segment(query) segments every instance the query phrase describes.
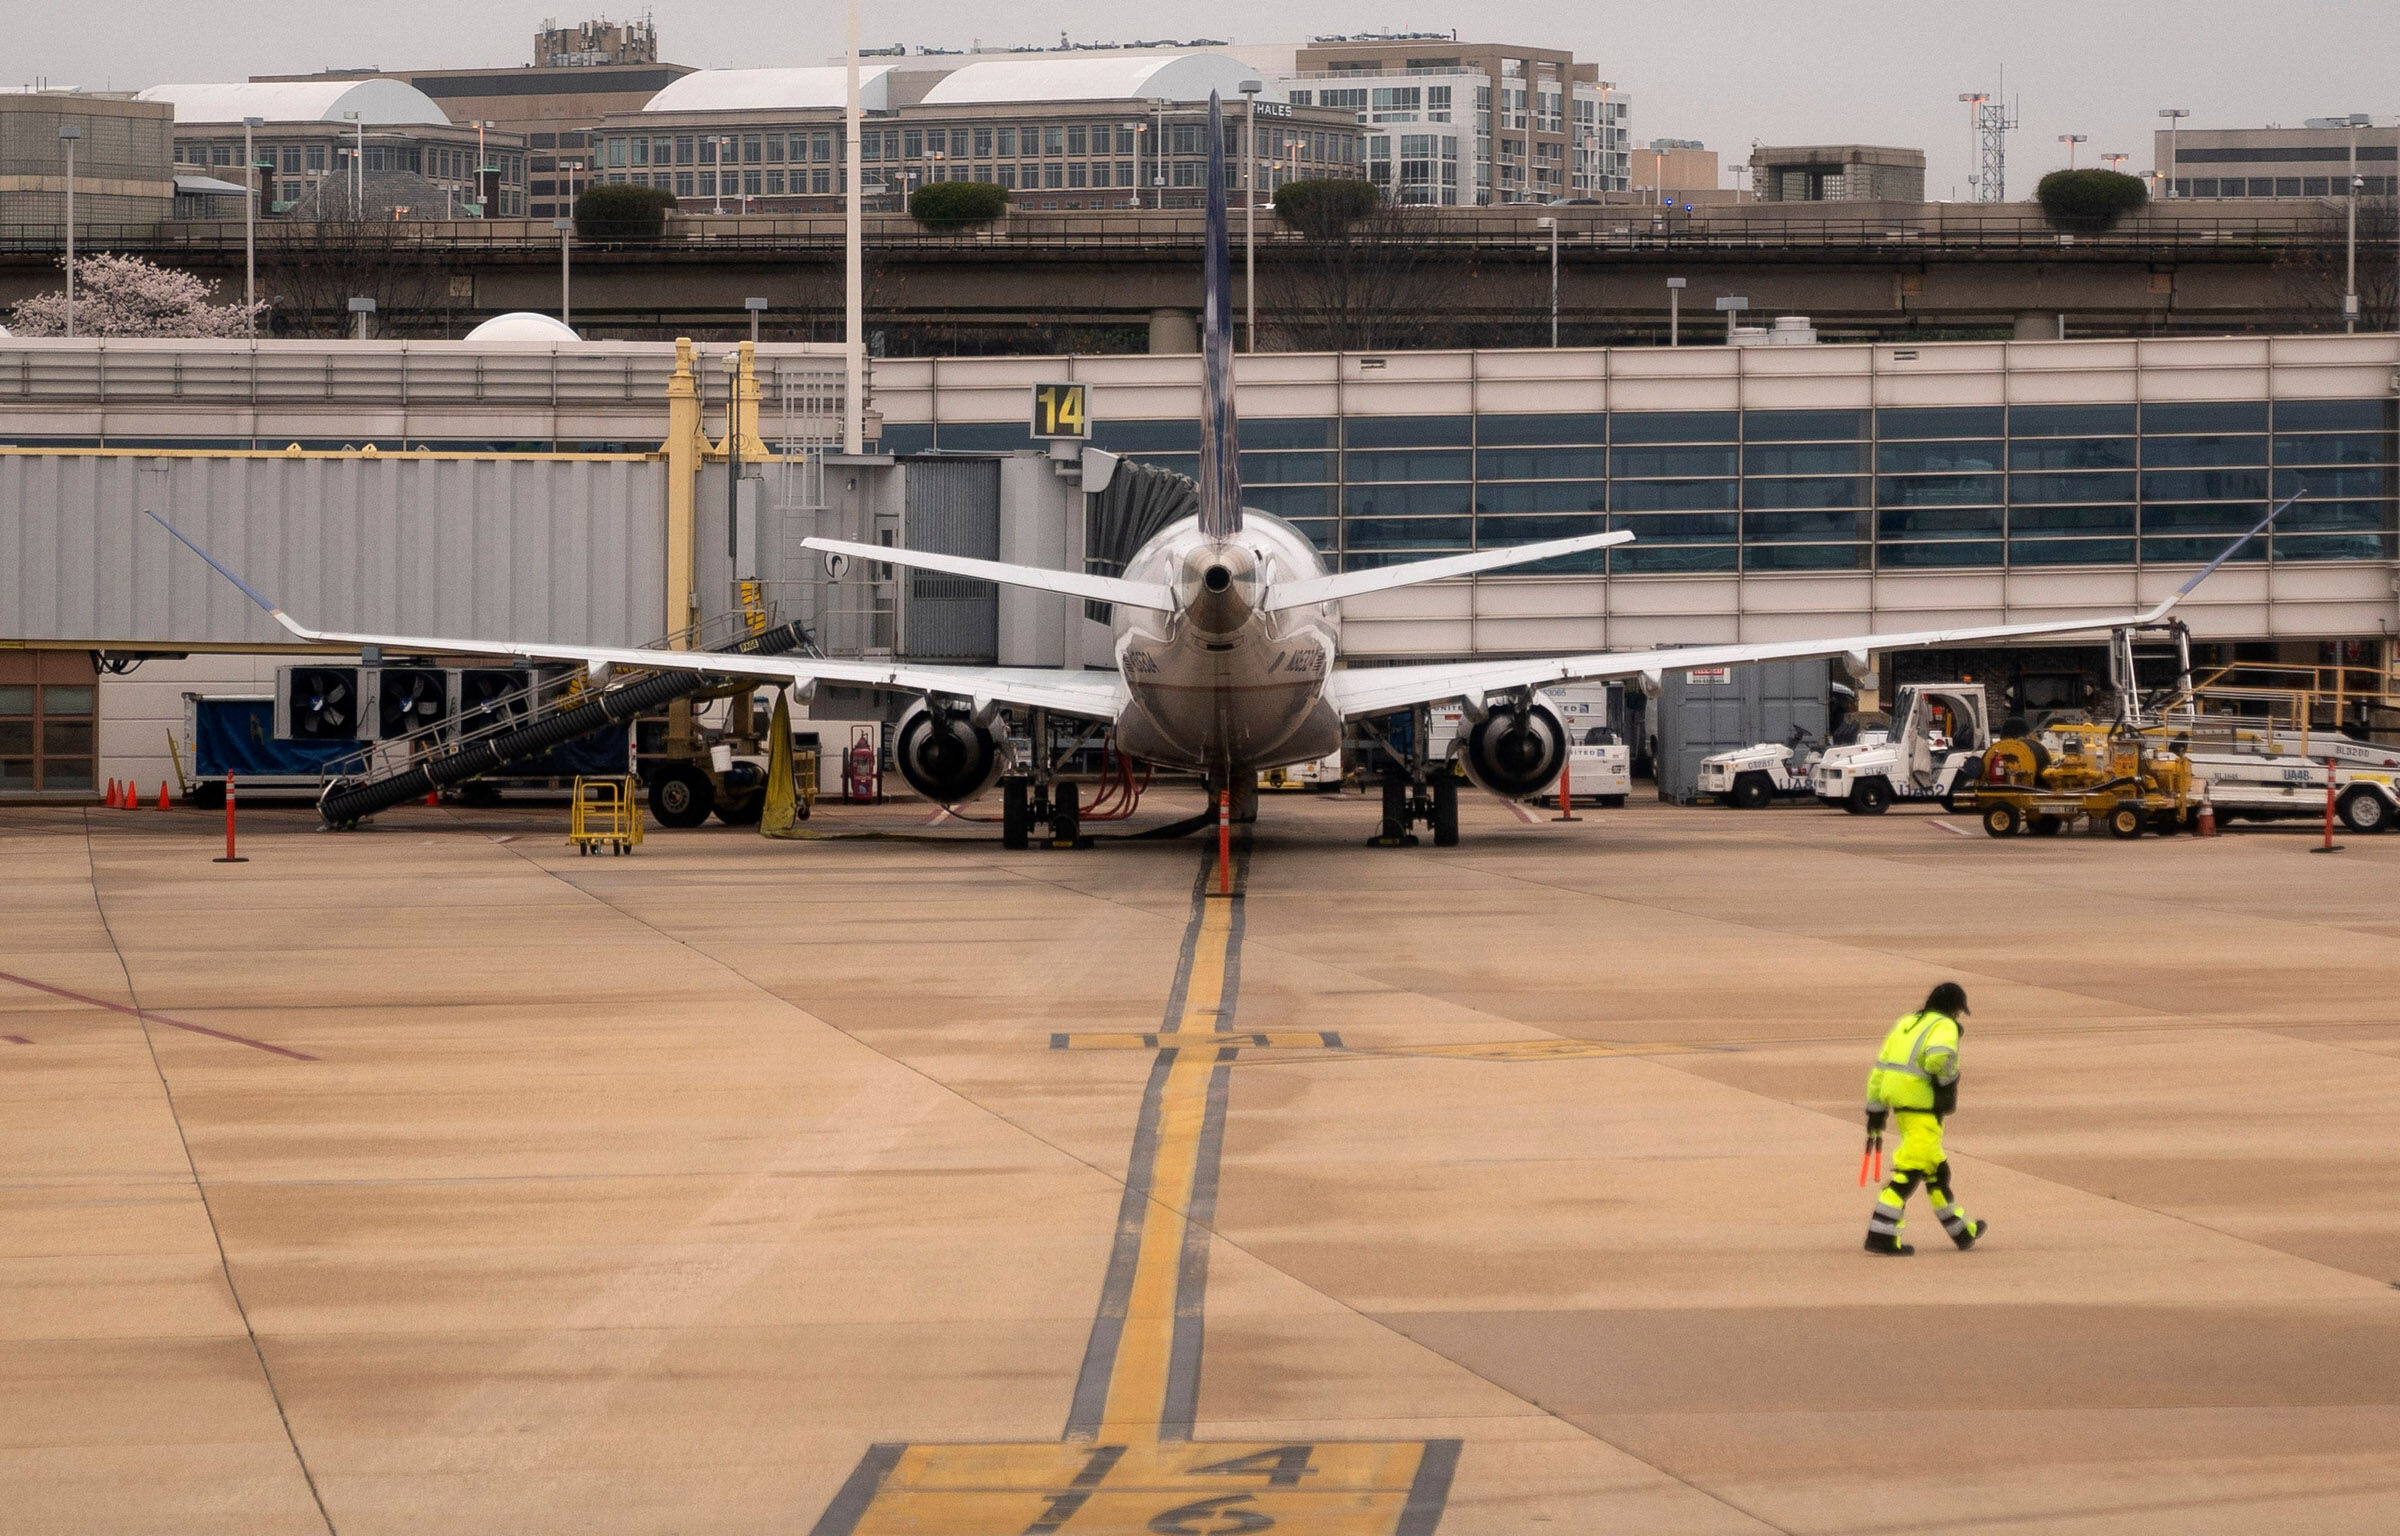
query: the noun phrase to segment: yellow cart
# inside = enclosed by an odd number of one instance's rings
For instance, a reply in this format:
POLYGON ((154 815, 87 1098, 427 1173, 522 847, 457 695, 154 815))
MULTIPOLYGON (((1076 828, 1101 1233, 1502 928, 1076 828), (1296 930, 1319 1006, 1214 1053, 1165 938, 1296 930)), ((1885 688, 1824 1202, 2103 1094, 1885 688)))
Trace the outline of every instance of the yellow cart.
POLYGON ((578 776, 574 782, 570 839, 581 855, 589 855, 603 846, 622 856, 641 843, 643 835, 643 816, 634 778, 628 776, 589 778, 578 776))

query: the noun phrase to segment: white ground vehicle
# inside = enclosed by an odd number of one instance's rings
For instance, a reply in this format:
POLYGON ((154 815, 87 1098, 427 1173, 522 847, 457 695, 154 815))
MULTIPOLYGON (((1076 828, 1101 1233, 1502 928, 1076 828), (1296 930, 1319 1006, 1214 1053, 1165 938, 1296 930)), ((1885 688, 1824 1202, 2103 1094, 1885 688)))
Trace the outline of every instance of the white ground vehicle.
POLYGON ((1804 796, 1813 793, 1812 772, 1821 752, 1807 744, 1805 733, 1797 731, 1788 744, 1763 743, 1709 756, 1700 763, 1696 779, 1696 793, 1725 805, 1746 809, 1763 807, 1775 798, 1804 796))
POLYGON ((2192 735, 2189 756, 2193 775, 2213 806, 2218 820, 2322 817, 2325 802, 2327 758, 2334 759, 2335 814, 2344 829, 2362 834, 2391 830, 2400 825, 2400 749, 2316 732, 2304 738, 2297 732, 2236 729, 2227 736, 2209 730, 2205 722, 2192 735))
POLYGON ((1903 684, 1898 690, 1893 727, 1882 740, 1826 749, 1811 771, 1811 789, 1819 800, 1857 814, 1881 814, 1895 801, 1940 801, 1947 810, 1955 790, 1973 781, 1992 738, 1985 690, 1980 683, 1903 684))
POLYGON ((1324 757, 1263 771, 1257 775, 1261 790, 1294 790, 1339 789, 1343 782, 1342 754, 1338 749, 1324 757))
MULTIPOLYGON (((1570 745, 1566 777, 1567 791, 1577 803, 1593 803, 1612 808, 1624 805, 1631 789, 1630 748, 1604 727, 1592 727, 1584 736, 1604 736, 1604 741, 1579 741, 1570 745)), ((1548 799, 1555 803, 1558 794, 1555 785, 1548 799)))

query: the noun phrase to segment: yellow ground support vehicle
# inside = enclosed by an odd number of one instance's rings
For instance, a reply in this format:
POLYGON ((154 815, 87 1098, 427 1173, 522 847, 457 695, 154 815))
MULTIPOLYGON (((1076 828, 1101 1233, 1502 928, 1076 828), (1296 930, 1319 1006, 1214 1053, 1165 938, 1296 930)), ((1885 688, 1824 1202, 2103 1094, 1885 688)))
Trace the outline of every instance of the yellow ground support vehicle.
POLYGON ((2073 820, 2088 818, 2121 839, 2139 838, 2145 830, 2169 834, 2187 825, 2196 799, 2189 759, 2176 744, 2108 725, 2056 725, 2041 733, 2056 749, 2029 735, 1998 739, 1986 755, 1972 801, 1988 835, 2007 838, 2024 828, 2036 835, 2055 835, 2073 820))
POLYGON ((576 778, 571 813, 570 840, 584 856, 605 847, 622 856, 642 842, 643 818, 635 793, 637 781, 630 777, 576 778))

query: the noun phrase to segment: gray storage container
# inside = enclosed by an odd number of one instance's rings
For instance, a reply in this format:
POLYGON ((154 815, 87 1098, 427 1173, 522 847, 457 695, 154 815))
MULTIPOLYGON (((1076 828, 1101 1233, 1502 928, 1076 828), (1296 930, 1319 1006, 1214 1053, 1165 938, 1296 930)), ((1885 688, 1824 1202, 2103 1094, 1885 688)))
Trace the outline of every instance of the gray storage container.
POLYGON ((1655 740, 1654 769, 1660 798, 1684 805, 1694 801, 1699 764, 1709 755, 1762 742, 1785 742, 1796 727, 1821 744, 1829 728, 1830 663, 1821 658, 1692 670, 1671 668, 1662 675, 1660 695, 1649 706, 1655 740))

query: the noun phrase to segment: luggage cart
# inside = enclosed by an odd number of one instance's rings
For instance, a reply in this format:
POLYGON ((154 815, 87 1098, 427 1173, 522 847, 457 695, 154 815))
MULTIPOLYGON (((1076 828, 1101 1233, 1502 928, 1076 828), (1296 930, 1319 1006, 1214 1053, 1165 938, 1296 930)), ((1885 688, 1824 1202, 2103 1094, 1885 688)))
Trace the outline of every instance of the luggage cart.
POLYGON ((618 855, 627 854, 643 840, 643 818, 636 792, 636 780, 629 776, 592 778, 578 776, 574 783, 570 836, 580 855, 588 855, 605 846, 618 855))

